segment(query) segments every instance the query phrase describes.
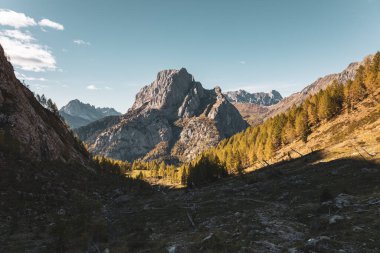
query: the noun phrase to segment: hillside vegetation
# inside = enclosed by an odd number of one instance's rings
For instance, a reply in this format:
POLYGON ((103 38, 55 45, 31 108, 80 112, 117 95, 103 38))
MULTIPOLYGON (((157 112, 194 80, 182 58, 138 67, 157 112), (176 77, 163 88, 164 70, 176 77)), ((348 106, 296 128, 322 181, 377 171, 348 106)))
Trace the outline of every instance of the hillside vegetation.
MULTIPOLYGON (((265 162, 268 160, 273 160, 276 152, 296 141, 301 140, 306 143, 313 139, 310 135, 339 116, 351 117, 359 124, 367 124, 370 122, 360 122, 356 116, 358 110, 362 109, 361 106, 368 110, 370 120, 376 121, 379 117, 378 107, 379 99, 378 95, 380 86, 380 53, 377 53, 372 60, 359 68, 355 79, 345 84, 339 83, 335 81, 325 89, 310 97, 301 105, 297 107, 293 107, 287 112, 271 118, 261 125, 256 127, 250 127, 247 130, 221 142, 216 148, 210 149, 202 155, 211 157, 215 154, 221 162, 225 164, 229 172, 238 172, 240 169, 248 167, 258 162, 265 162), (375 111, 370 109, 375 107, 375 111)), ((337 135, 341 129, 329 129, 332 134, 337 135)), ((352 133, 346 132, 347 136, 352 133)))

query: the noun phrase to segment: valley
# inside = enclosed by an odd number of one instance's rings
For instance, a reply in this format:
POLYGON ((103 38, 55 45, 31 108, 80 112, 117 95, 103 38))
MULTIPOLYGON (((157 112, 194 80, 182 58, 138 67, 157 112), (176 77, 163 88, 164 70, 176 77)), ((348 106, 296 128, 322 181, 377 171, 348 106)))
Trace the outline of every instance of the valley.
POLYGON ((32 92, 25 84, 17 79, 14 68, 0 46, 0 252, 172 252, 379 252, 380 153, 380 53, 365 57, 363 61, 351 64, 342 72, 320 78, 299 92, 284 98, 277 92, 252 94, 242 90, 223 93, 220 87, 205 89, 185 68, 160 71, 154 81, 139 91, 132 106, 124 115, 111 108, 97 108, 74 99, 59 111, 53 101, 32 92))

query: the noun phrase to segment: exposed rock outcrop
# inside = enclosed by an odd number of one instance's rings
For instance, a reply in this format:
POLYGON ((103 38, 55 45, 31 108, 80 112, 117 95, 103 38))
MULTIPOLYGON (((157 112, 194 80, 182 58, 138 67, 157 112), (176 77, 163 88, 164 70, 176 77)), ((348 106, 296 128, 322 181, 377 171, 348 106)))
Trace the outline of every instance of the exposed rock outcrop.
POLYGON ((1 46, 0 47, 0 154, 13 155, 31 161, 47 161, 58 160, 66 162, 84 163, 85 150, 83 150, 73 136, 57 116, 40 105, 30 90, 22 84, 15 76, 13 67, 8 61, 1 46))
POLYGON ((200 83, 195 81, 192 75, 188 73, 186 69, 176 70, 165 70, 158 73, 157 78, 153 83, 145 87, 136 95, 136 99, 131 109, 124 115, 120 116, 118 120, 113 119, 116 124, 107 124, 107 118, 103 120, 104 127, 99 127, 99 121, 77 129, 78 134, 88 145, 92 152, 114 158, 129 161, 140 158, 147 160, 158 159, 187 161, 193 158, 203 150, 214 145, 220 140, 245 129, 248 125, 243 119, 235 107, 227 100, 218 86, 212 90, 205 90, 200 83))
POLYGON ((239 89, 241 90, 235 91, 230 91, 225 93, 226 96, 229 101, 235 103, 245 103, 261 105, 265 106, 269 106, 275 104, 276 104, 284 98, 281 95, 278 91, 274 90, 268 93, 262 92, 254 93, 250 93, 244 90, 239 89))
POLYGON ((100 119, 109 116, 116 116, 122 114, 118 112, 112 108, 97 108, 92 105, 83 103, 77 99, 70 101, 67 105, 63 106, 59 111, 60 114, 65 120, 72 129, 77 128, 83 126, 100 119))

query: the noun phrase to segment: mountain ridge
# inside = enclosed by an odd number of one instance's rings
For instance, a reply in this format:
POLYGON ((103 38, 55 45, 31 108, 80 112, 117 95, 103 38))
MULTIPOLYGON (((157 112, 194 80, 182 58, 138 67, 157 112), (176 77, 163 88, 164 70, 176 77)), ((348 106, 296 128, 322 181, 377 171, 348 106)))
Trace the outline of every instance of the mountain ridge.
POLYGON ((266 106, 276 104, 282 100, 283 98, 281 94, 277 91, 273 90, 267 93, 263 92, 250 93, 245 90, 241 89, 240 89, 236 91, 229 91, 224 93, 228 100, 233 103, 244 103, 261 105, 266 106))
POLYGON ((85 157, 87 152, 80 145, 56 114, 41 106, 35 98, 33 93, 16 78, 13 67, 6 57, 3 49, 0 45, 0 146, 0 150, 9 154, 14 153, 20 155, 33 161, 46 161, 59 160, 69 162, 84 163, 86 159, 85 157))
POLYGON ((110 116, 114 116, 121 115, 121 113, 116 111, 114 108, 105 107, 103 108, 94 106, 88 103, 84 103, 77 99, 75 99, 70 101, 64 106, 59 110, 60 115, 62 116, 71 128, 77 128, 98 120, 105 117, 110 116))
POLYGON ((363 65, 371 59, 374 55, 369 55, 364 57, 361 61, 351 63, 344 69, 340 73, 329 74, 319 78, 312 83, 303 88, 302 90, 284 98, 283 100, 276 104, 268 107, 268 111, 263 117, 264 120, 285 111, 294 105, 298 105, 308 98, 311 94, 312 96, 321 90, 325 89, 335 80, 341 83, 345 84, 346 82, 355 78, 357 69, 363 65))

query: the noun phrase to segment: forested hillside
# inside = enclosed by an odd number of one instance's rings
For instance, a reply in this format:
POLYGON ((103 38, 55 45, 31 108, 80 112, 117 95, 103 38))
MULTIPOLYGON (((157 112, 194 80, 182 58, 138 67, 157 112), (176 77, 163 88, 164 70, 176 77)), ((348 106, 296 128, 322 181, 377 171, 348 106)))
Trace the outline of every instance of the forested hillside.
POLYGON ((374 97, 378 92, 380 85, 380 53, 378 52, 375 56, 364 65, 359 67, 355 79, 344 84, 335 81, 325 89, 310 97, 301 105, 297 107, 293 107, 288 111, 269 119, 262 125, 255 127, 251 127, 241 133, 237 134, 230 138, 222 141, 218 146, 203 153, 201 157, 205 157, 210 160, 216 160, 225 165, 226 168, 229 173, 237 173, 257 162, 268 164, 268 160, 272 159, 275 152, 295 141, 300 140, 306 142, 310 141, 309 136, 314 130, 330 121, 336 116, 344 114, 353 114, 357 108, 358 104, 368 97, 373 97, 375 104, 371 105, 377 108, 377 113, 371 118, 376 121, 379 117, 378 98, 374 97))

